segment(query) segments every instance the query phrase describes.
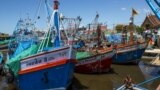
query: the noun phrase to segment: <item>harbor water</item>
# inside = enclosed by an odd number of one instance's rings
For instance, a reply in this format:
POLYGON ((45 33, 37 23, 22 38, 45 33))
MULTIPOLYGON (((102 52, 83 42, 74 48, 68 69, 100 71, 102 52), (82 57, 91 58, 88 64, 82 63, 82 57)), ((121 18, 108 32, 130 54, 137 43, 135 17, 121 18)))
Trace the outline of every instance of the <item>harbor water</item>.
MULTIPOLYGON (((77 74, 76 72, 75 77, 75 78, 73 82, 76 89, 74 90, 115 90, 124 83, 124 79, 128 73, 131 77, 134 83, 137 84, 144 81, 145 80, 147 80, 147 77, 146 79, 144 74, 143 76, 143 74, 139 68, 138 65, 120 65, 112 64, 112 69, 109 73, 99 74, 95 74, 91 75, 87 74, 77 74)), ((155 80, 146 84, 142 85, 142 87, 144 87, 150 90, 156 90, 157 87, 160 83, 160 78, 159 80, 155 80)))
MULTIPOLYGON (((147 79, 143 74, 139 68, 139 66, 134 64, 124 65, 122 65, 112 64, 112 70, 111 68, 110 72, 101 74, 85 74, 75 73, 74 76, 73 82, 69 90, 114 90, 123 84, 125 76, 129 74, 131 77, 134 83, 137 84, 142 82, 147 79)), ((5 79, 4 77, 0 77, 1 82, 0 83, 0 90, 18 90, 17 87, 13 84, 7 84, 5 79)), ((155 80, 146 84, 142 85, 142 87, 148 88, 150 90, 156 90, 157 87, 160 83, 160 79, 158 80, 159 79, 155 80)))

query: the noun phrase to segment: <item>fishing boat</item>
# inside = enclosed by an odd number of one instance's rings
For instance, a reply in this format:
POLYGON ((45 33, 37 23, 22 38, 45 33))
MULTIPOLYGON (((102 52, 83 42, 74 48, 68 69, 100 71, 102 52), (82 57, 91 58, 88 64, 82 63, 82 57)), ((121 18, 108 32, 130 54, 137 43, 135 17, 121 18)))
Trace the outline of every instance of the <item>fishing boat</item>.
MULTIPOLYGON (((15 57, 19 54, 28 49, 31 47, 33 46, 31 45, 37 45, 37 43, 39 43, 38 37, 36 33, 35 32, 35 27, 33 22, 28 16, 27 18, 23 20, 23 19, 18 20, 16 27, 13 33, 13 35, 14 39, 11 39, 8 44, 8 48, 9 56, 10 59, 15 57)), ((25 58, 23 57, 25 56, 21 57, 21 58, 25 58)))
POLYGON ((122 35, 122 43, 118 44, 115 44, 114 47, 116 51, 115 55, 114 56, 113 63, 123 64, 130 63, 138 63, 140 60, 147 46, 147 42, 135 32, 134 28, 134 24, 133 20, 134 22, 133 18, 134 20, 134 16, 132 13, 131 22, 128 27, 130 36, 129 35, 129 40, 127 40, 127 27, 124 27, 124 29, 122 35))
POLYGON ((108 72, 110 70, 112 61, 112 56, 113 58, 114 53, 113 49, 111 47, 106 49, 103 48, 99 49, 97 48, 94 53, 95 53, 97 49, 98 53, 94 54, 89 52, 77 52, 77 55, 84 55, 83 58, 77 58, 78 62, 76 65, 75 72, 82 73, 101 73, 108 72), (87 55, 89 56, 86 56, 87 55), (87 57, 84 57, 85 56, 87 57))
POLYGON ((8 44, 11 38, 12 37, 7 34, 1 33, 0 34, 0 51, 4 50, 8 48, 8 44))
MULTIPOLYGON (((139 86, 133 85, 133 90, 149 90, 145 88, 139 86)), ((126 89, 125 85, 123 85, 117 89, 115 90, 129 90, 131 89, 126 89)))
POLYGON ((160 78, 159 74, 158 76, 154 77, 148 79, 148 78, 144 81, 137 84, 133 84, 132 82, 131 86, 127 87, 129 86, 125 85, 130 83, 127 83, 123 85, 116 89, 117 90, 150 90, 148 89, 140 86, 143 85, 156 80, 160 78))
MULTIPOLYGON (((56 0, 54 2, 54 11, 52 15, 50 20, 48 33, 46 33, 45 37, 42 41, 38 46, 38 50, 36 46, 37 52, 36 54, 31 54, 31 55, 21 59, 19 62, 15 63, 15 62, 11 64, 8 61, 7 66, 13 71, 16 76, 17 73, 18 85, 20 90, 48 90, 52 89, 61 90, 66 90, 66 89, 71 83, 73 75, 75 62, 75 51, 72 47, 72 45, 63 45, 62 43, 60 30, 59 23, 60 25, 59 18, 58 8, 59 2, 56 0), (20 66, 19 69, 15 69, 15 70, 13 69, 18 67, 16 66, 20 66), (55 29, 55 36, 53 33, 55 29), (54 22, 53 26, 52 23, 52 22, 54 22)), ((30 49, 32 53, 35 49, 30 49)))
POLYGON ((160 62, 159 55, 157 55, 156 58, 155 58, 150 61, 142 61, 139 63, 139 67, 146 78, 151 78, 152 77, 159 76, 160 72, 160 62))
MULTIPOLYGON (((145 51, 141 59, 144 60, 148 60, 149 61, 155 59, 156 59, 156 58, 158 54, 156 53, 151 53, 145 52, 149 50, 145 50, 145 51)), ((154 51, 153 49, 152 51, 154 51)))
POLYGON ((128 78, 130 78, 130 75, 129 77, 127 76, 125 80, 125 84, 116 89, 117 90, 149 90, 149 89, 142 87, 141 86, 148 83, 156 80, 160 78, 159 74, 158 76, 154 77, 148 79, 148 78, 142 82, 138 83, 139 84, 134 84, 132 80, 128 78))
POLYGON ((8 43, 9 51, 9 52, 13 52, 14 53, 10 53, 10 57, 13 57, 17 55, 23 51, 27 49, 33 45, 33 44, 37 44, 39 42, 37 32, 36 34, 37 27, 36 29, 35 24, 33 20, 28 16, 28 17, 24 19, 20 18, 17 23, 15 28, 13 32, 13 37, 15 38, 14 40, 10 40, 9 45, 8 43), (14 55, 11 55, 12 54, 14 55))
MULTIPOLYGON (((128 74, 124 80, 124 84, 115 90, 148 90, 148 89, 141 87, 139 86, 148 82, 148 80, 137 84, 133 84, 135 83, 133 82, 131 76, 130 78, 130 74, 129 76, 128 74)), ((149 79, 149 81, 150 81, 150 80, 149 79)))
POLYGON ((0 50, 4 50, 8 48, 8 44, 7 43, 5 44, 1 44, 0 46, 0 50))
POLYGON ((138 63, 140 60, 146 48, 147 44, 146 42, 143 42, 139 43, 133 43, 121 44, 120 46, 120 44, 115 47, 116 52, 114 56, 113 63, 125 64, 126 63, 138 63))
POLYGON ((139 64, 139 66, 142 72, 146 78, 149 77, 147 78, 158 76, 160 73, 160 65, 159 65, 148 63, 141 61, 139 64))
POLYGON ((78 61, 76 65, 75 72, 82 73, 101 73, 108 72, 110 70, 113 56, 114 55, 114 51, 111 45, 109 46, 107 46, 106 42, 103 44, 101 43, 102 39, 102 34, 101 29, 99 24, 97 27, 97 31, 98 35, 96 36, 98 36, 96 42, 93 41, 89 43, 84 43, 89 45, 86 46, 88 47, 83 46, 82 41, 79 45, 84 47, 81 48, 84 50, 78 50, 76 56, 76 57, 78 61))
POLYGON ((157 55, 153 57, 155 58, 152 58, 145 60, 139 62, 139 67, 147 82, 148 82, 148 86, 150 86, 154 84, 155 81, 156 83, 156 80, 159 80, 160 76, 159 77, 160 73, 160 58, 159 60, 160 56, 159 57, 160 50, 158 49, 154 49, 150 50, 146 50, 145 53, 149 55, 157 55))

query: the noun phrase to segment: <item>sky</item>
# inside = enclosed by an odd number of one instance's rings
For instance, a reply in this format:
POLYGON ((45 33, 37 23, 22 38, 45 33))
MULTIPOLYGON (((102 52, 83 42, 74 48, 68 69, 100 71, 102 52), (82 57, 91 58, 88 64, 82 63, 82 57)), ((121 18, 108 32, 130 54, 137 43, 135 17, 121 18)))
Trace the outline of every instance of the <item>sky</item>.
MULTIPOLYGON (((59 10, 60 13, 63 13, 64 16, 69 17, 73 17, 81 16, 82 20, 81 25, 84 26, 88 24, 89 23, 93 22, 94 19, 97 11, 99 13, 99 17, 98 21, 102 23, 107 24, 109 28, 113 28, 116 24, 128 24, 131 14, 132 8, 133 8, 138 11, 139 15, 135 16, 135 24, 140 25, 141 25, 144 20, 147 13, 151 12, 151 10, 145 1, 146 0, 59 0, 60 3, 59 10)), ((21 18, 23 19, 28 17, 28 16, 32 19, 34 19, 37 13, 40 0, 0 0, 0 32, 12 34, 16 26, 18 20, 21 18)), ((39 12, 40 19, 35 22, 37 22, 36 25, 38 28, 42 29, 46 28, 47 16, 47 12, 45 7, 44 0, 42 0, 42 3, 39 12)), ((53 4, 53 0, 48 0, 51 6, 53 4)))

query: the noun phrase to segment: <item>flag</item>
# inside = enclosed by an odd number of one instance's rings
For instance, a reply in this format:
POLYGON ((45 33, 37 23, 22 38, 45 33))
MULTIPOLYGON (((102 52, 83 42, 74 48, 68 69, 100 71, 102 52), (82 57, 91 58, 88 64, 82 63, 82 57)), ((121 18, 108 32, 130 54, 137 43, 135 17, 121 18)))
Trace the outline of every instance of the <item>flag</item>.
POLYGON ((134 16, 138 14, 138 13, 133 7, 132 9, 132 16, 134 16))

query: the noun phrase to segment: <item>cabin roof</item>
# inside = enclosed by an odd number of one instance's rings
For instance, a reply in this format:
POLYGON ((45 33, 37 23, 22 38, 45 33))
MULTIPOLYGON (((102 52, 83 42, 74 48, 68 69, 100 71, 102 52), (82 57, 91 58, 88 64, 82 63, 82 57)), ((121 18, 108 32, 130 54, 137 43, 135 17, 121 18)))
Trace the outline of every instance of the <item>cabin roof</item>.
POLYGON ((150 24, 152 28, 159 27, 160 25, 160 20, 158 20, 158 19, 155 15, 149 14, 151 15, 147 15, 144 21, 141 26, 144 27, 145 27, 146 24, 150 24))

